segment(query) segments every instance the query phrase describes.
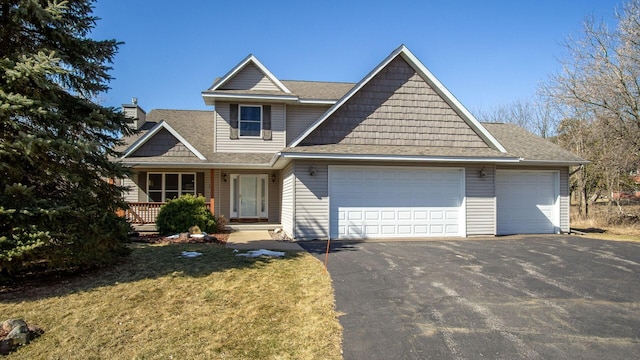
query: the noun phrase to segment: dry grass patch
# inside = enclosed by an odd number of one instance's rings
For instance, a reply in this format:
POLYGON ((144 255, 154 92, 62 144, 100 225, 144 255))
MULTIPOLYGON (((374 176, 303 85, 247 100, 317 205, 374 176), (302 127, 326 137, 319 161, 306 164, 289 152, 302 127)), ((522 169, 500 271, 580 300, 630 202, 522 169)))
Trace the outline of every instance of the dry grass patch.
POLYGON ((598 203, 590 206, 588 219, 582 218, 578 215, 577 206, 572 203, 571 212, 571 228, 585 232, 588 237, 608 240, 625 241, 640 241, 640 210, 640 205, 636 204, 630 205, 624 205, 622 214, 616 206, 610 207, 603 203, 598 203))
POLYGON ((321 263, 307 253, 294 253, 278 259, 236 257, 221 245, 203 244, 142 245, 137 244, 126 262, 109 270, 62 280, 52 284, 35 285, 22 289, 13 289, 0 294, 0 313, 7 318, 20 318, 45 330, 44 335, 6 358, 93 359, 127 358, 132 359, 318 359, 340 359, 341 329, 337 319, 330 280, 321 263), (200 258, 183 258, 179 256, 184 250, 203 252, 200 258))

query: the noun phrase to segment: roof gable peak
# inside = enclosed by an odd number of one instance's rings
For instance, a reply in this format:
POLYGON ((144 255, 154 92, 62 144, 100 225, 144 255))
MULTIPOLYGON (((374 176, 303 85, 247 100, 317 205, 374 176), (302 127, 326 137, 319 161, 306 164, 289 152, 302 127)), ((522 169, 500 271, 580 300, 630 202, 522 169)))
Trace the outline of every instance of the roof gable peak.
POLYGON ((140 148, 157 134, 161 129, 165 129, 171 134, 188 149, 200 160, 207 160, 204 156, 182 136, 165 121, 163 119, 136 141, 127 149, 125 151, 121 158, 122 159, 126 158, 134 154, 136 150, 140 148))
POLYGON ((251 64, 255 66, 261 72, 278 88, 285 93, 289 94, 292 92, 252 54, 250 54, 246 57, 239 63, 221 78, 213 84, 211 88, 208 89, 208 91, 215 91, 222 88, 226 84, 244 69, 251 64))
POLYGON ((480 123, 444 86, 418 59, 404 44, 397 48, 390 54, 347 93, 306 130, 297 137, 289 146, 294 147, 298 145, 357 93, 373 79, 395 59, 400 56, 404 59, 406 63, 418 73, 422 79, 430 85, 463 119, 489 146, 501 152, 506 153, 506 150, 480 123))

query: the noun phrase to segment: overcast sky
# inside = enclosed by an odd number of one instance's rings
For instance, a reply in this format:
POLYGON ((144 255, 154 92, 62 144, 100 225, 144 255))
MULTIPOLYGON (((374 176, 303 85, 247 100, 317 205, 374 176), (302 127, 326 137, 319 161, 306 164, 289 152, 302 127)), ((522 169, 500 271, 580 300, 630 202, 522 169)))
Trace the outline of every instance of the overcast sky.
POLYGON ((411 1, 288 1, 98 0, 94 12, 100 19, 91 37, 98 39, 114 38, 123 42, 113 64, 111 90, 99 99, 105 105, 118 107, 136 97, 147 112, 153 109, 208 109, 200 94, 251 52, 279 79, 358 82, 400 44, 405 44, 442 83, 471 111, 485 110, 533 95, 538 85, 559 68, 558 59, 564 55, 563 41, 570 35, 580 35, 584 18, 589 14, 613 24, 613 12, 623 3, 615 0, 473 0, 411 1))

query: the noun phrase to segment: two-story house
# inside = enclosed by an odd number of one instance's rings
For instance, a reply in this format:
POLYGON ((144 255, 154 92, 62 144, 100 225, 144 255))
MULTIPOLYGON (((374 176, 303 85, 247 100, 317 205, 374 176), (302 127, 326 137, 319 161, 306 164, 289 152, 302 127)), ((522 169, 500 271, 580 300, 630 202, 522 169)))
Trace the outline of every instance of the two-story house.
POLYGON ((128 139, 120 161, 134 167, 134 176, 124 182, 132 188, 125 198, 133 205, 132 221, 152 221, 158 206, 166 200, 187 193, 205 195, 215 215, 223 215, 232 221, 277 223, 293 239, 347 239, 490 235, 521 233, 556 233, 569 231, 569 167, 585 163, 583 159, 514 125, 494 123, 480 123, 405 46, 399 46, 357 84, 309 81, 287 81, 278 79, 253 54, 247 57, 201 94, 204 101, 213 111, 154 110, 146 114, 136 103, 123 106, 140 134, 128 139))

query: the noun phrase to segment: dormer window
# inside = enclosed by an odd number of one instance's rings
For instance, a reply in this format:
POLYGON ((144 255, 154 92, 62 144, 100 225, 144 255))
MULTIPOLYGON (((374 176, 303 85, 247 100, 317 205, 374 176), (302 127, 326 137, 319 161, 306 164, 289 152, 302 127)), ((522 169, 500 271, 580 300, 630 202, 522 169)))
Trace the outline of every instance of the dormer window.
POLYGON ((262 122, 262 106, 244 105, 240 105, 239 118, 239 136, 244 136, 257 137, 261 136, 262 122))
POLYGON ((272 140, 271 121, 271 105, 249 105, 229 104, 229 123, 230 127, 229 136, 231 140, 237 140, 241 137, 248 138, 261 138, 264 140, 272 140))

